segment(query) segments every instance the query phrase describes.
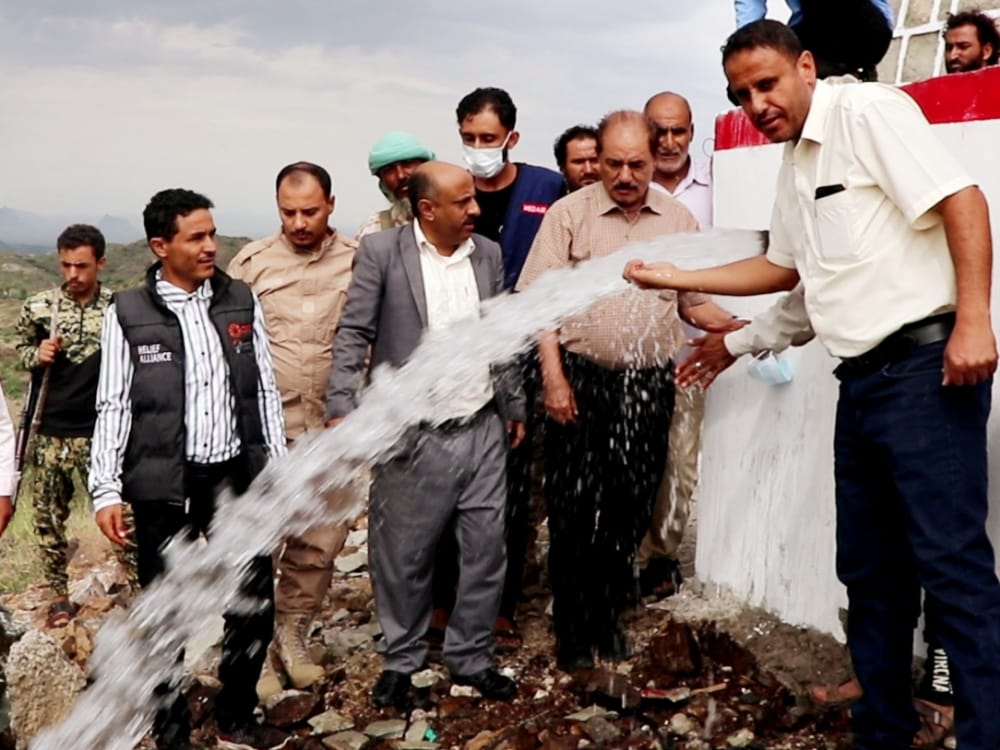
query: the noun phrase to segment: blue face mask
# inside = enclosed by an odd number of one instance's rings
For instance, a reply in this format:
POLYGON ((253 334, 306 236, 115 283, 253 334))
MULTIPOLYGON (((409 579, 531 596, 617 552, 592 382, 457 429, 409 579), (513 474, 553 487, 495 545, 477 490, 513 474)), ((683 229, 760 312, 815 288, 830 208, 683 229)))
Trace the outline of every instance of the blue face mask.
POLYGON ((779 355, 769 351, 753 357, 748 363, 747 371, 750 376, 766 384, 774 386, 790 383, 793 376, 793 369, 790 362, 779 355))

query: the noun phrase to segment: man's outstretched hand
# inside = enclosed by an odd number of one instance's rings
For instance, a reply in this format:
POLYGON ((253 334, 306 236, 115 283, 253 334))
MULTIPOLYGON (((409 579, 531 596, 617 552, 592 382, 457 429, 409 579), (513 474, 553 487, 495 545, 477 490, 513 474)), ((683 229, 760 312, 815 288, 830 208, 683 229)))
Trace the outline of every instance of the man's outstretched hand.
POLYGON ((624 278, 642 288, 652 288, 671 289, 671 278, 680 270, 671 263, 662 262, 647 264, 640 260, 631 260, 626 264, 623 274, 624 278))

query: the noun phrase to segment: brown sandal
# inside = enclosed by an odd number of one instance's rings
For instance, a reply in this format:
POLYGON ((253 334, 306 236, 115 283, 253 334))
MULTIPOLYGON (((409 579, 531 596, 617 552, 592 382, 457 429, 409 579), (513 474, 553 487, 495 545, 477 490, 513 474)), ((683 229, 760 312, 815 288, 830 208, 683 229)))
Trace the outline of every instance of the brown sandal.
POLYGON ((816 707, 824 711, 835 711, 848 707, 861 697, 863 693, 862 689, 857 680, 852 678, 839 684, 825 684, 813 685, 809 687, 809 694, 816 707))
POLYGON ((77 610, 75 606, 67 599, 59 599, 52 603, 49 608, 46 622, 47 628, 59 628, 67 626, 76 614, 77 610))
POLYGON ((954 724, 954 707, 935 703, 916 697, 913 701, 920 720, 920 728, 914 737, 912 747, 927 750, 939 747, 944 739, 951 734, 954 724))

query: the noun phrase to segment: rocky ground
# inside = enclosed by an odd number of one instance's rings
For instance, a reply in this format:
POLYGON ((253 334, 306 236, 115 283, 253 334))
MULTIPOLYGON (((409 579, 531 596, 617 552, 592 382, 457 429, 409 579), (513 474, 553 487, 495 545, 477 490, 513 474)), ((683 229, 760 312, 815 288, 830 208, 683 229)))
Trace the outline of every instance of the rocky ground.
MULTIPOLYGON (((520 683, 519 696, 511 703, 484 701, 469 689, 452 686, 438 661, 420 676, 420 704, 406 715, 371 708, 370 691, 380 669, 370 583, 366 569, 366 532, 361 522, 338 561, 339 572, 323 612, 310 634, 315 656, 327 665, 327 680, 314 692, 287 691, 263 708, 266 721, 295 735, 287 747, 342 750, 510 750, 606 748, 660 749, 773 748, 820 750, 849 747, 845 712, 819 713, 807 701, 808 684, 837 682, 847 674, 843 649, 829 637, 791 627, 692 584, 667 601, 646 603, 629 615, 627 625, 635 656, 626 662, 601 664, 593 672, 569 675, 556 669, 544 584, 531 587, 519 617, 525 640, 522 650, 499 656, 500 665, 520 683)), ((129 597, 109 550, 99 546, 79 549, 72 562, 72 599, 81 605, 79 616, 68 628, 44 630, 48 592, 39 586, 2 601, 31 636, 17 646, 8 666, 14 730, 20 733, 18 747, 41 725, 59 718, 70 704, 64 693, 81 688, 93 637, 108 612, 128 605, 129 597), (39 659, 51 665, 40 670, 39 659)), ((212 674, 217 659, 219 631, 202 633, 189 648, 188 661, 193 677, 188 694, 197 722, 196 746, 215 747, 210 705, 217 686, 212 674)), ((9 726, 0 738, 0 747, 14 747, 14 734, 9 726)))

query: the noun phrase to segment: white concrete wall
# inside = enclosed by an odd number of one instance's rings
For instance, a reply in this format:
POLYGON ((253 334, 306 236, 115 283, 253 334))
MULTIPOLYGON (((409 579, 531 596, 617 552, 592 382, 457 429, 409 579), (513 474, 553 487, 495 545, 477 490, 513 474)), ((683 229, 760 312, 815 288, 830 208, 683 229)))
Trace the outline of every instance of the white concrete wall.
MULTIPOLYGON (((769 387, 747 376, 744 362, 738 362, 710 388, 707 403, 699 503, 696 569, 700 580, 725 586, 751 604, 771 610, 792 624, 813 626, 843 638, 837 609, 846 606, 846 594, 835 578, 832 443, 836 382, 831 372, 835 364, 819 343, 815 342, 787 354, 795 367, 794 381, 786 386, 769 387)), ((765 146, 718 151, 714 156, 716 227, 762 229, 768 225, 782 146, 765 146)), ((993 209, 994 245, 1000 248, 1000 120, 934 126, 941 136, 981 185, 993 209)), ((1000 382, 994 386, 995 409, 990 422, 990 454, 993 467, 990 528, 995 547, 1000 547, 1000 382)), ((772 297, 723 300, 734 312, 752 314, 767 307, 772 297)), ((1000 319, 1000 292, 994 292, 994 326, 1000 319)), ((994 267, 994 290, 1000 281, 999 262, 994 267)))

